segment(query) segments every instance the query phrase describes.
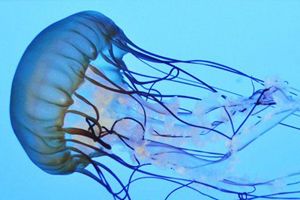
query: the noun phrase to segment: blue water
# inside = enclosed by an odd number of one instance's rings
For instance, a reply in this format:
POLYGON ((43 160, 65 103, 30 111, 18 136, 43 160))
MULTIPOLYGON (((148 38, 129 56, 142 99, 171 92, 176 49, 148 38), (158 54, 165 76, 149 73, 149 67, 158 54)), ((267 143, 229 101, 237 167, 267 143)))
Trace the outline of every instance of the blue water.
MULTIPOLYGON (((130 39, 143 48, 162 55, 184 59, 190 59, 199 58, 216 61, 236 68, 249 74, 262 78, 270 76, 277 76, 294 86, 300 88, 299 76, 300 72, 300 1, 276 0, 234 1, 218 3, 213 3, 209 1, 170 1, 156 1, 152 2, 130 1, 113 1, 104 3, 103 1, 77 1, 70 3, 58 1, 46 1, 42 3, 37 1, 0 1, 0 56, 1 60, 0 73, 1 77, 0 92, 0 160, 0 200, 7 200, 42 199, 53 200, 70 199, 74 200, 89 199, 99 199, 108 200, 112 197, 95 182, 81 175, 75 174, 67 176, 54 176, 44 173, 31 162, 21 147, 14 134, 11 127, 8 113, 11 82, 18 62, 30 41, 45 27, 58 20, 74 13, 85 10, 95 10, 103 13, 115 21, 124 31, 130 39)), ((288 158, 288 152, 296 151, 290 147, 288 139, 283 141, 276 140, 274 147, 281 148, 287 153, 273 155, 279 159, 285 156, 284 162, 288 165, 300 166, 300 157, 288 158)), ((296 131, 288 132, 282 132, 286 138, 295 138, 296 131)), ((259 152, 265 149, 263 148, 253 152, 253 158, 264 159, 259 152)), ((149 195, 140 191, 139 199, 153 199, 149 195)), ((298 125, 299 121, 294 120, 294 125, 298 125)), ((265 166, 271 171, 273 166, 265 166)), ((184 199, 189 199, 187 192, 184 199)), ((272 137, 268 138, 272 144, 272 137)), ((255 166, 255 162, 249 169, 255 166)))

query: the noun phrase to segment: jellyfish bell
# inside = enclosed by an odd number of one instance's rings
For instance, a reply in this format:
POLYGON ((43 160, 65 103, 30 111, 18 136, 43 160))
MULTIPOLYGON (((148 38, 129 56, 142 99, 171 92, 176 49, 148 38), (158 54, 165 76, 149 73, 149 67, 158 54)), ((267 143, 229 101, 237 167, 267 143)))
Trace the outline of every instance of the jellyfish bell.
POLYGON ((198 193, 202 197, 213 199, 217 198, 203 190, 203 187, 217 191, 224 195, 234 195, 240 199, 253 198, 300 198, 297 190, 290 191, 291 184, 284 184, 280 193, 262 194, 257 192, 258 187, 275 183, 279 180, 297 177, 297 173, 289 174, 283 177, 275 177, 258 181, 242 180, 239 174, 231 174, 237 155, 274 127, 281 125, 299 130, 294 126, 282 122, 287 118, 293 116, 299 109, 298 91, 277 79, 264 81, 227 66, 206 60, 182 60, 169 58, 152 53, 135 45, 112 20, 97 12, 85 11, 70 16, 49 26, 38 35, 27 48, 18 66, 12 85, 10 110, 12 126, 17 137, 30 159, 41 169, 51 174, 67 174, 78 172, 91 177, 103 186, 117 199, 130 199, 129 186, 136 181, 150 178, 177 185, 175 189, 170 191, 166 199, 180 189, 187 188, 198 193), (195 69, 208 71, 213 69, 228 76, 240 77, 248 81, 253 89, 251 95, 243 96, 233 91, 216 86, 204 80, 199 74, 190 72, 195 69), (96 160, 102 157, 108 157, 132 172, 127 180, 123 180, 108 166, 96 160), (124 55, 130 55, 150 73, 143 73, 141 69, 132 69, 124 59, 124 55), (107 176, 111 177, 121 186, 116 189, 108 182, 107 176), (158 173, 150 167, 162 169, 163 173, 158 173), (91 166, 95 169, 94 173, 86 167, 91 166), (134 176, 139 173, 139 177, 134 176))
MULTIPOLYGON (((87 160, 81 156, 72 156, 65 142, 65 134, 62 128, 64 121, 65 112, 73 102, 72 95, 81 84, 87 67, 90 61, 96 58, 99 52, 104 50, 109 44, 108 38, 115 36, 120 29, 109 19, 103 15, 95 12, 85 12, 75 15, 73 15, 50 26, 40 33, 27 48, 19 64, 14 78, 11 95, 11 119, 14 130, 18 138, 31 160, 35 163, 42 169, 50 173, 58 174, 71 173, 75 171, 79 167, 88 164, 87 160)), ((115 58, 121 58, 124 52, 116 50, 115 58)))

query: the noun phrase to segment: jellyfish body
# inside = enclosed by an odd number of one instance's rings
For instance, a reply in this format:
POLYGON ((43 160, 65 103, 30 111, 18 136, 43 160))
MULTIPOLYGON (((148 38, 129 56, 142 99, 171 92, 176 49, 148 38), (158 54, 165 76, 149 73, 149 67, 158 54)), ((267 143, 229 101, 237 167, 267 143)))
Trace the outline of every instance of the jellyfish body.
MULTIPOLYGON (((202 196, 209 199, 218 199, 193 186, 200 185, 224 193, 234 195, 240 199, 271 198, 299 198, 299 191, 286 191, 270 194, 255 194, 257 186, 272 184, 278 181, 278 177, 258 182, 241 181, 228 171, 234 164, 233 157, 277 125, 292 126, 282 123, 284 119, 295 114, 299 108, 296 90, 277 80, 266 82, 224 65, 204 60, 181 60, 168 58, 143 50, 128 39, 120 28, 104 15, 96 12, 87 11, 72 15, 50 26, 41 32, 27 48, 18 66, 13 82, 11 96, 11 121, 15 133, 30 159, 41 169, 51 174, 65 174, 80 172, 99 182, 117 199, 130 199, 129 188, 130 184, 143 178, 133 178, 136 173, 177 185, 177 188, 169 192, 166 199, 177 190, 185 187, 197 192, 202 196), (186 66, 209 68, 243 78, 258 85, 249 96, 242 96, 233 92, 211 85, 193 73, 186 66), (100 157, 109 157, 132 171, 129 180, 125 182, 106 166, 96 160, 100 157), (150 70, 148 74, 133 70, 124 62, 123 57, 126 53, 134 57, 150 70), (104 171, 110 175, 122 186, 119 191, 114 190, 106 179, 104 171), (172 171, 176 175, 155 174, 148 166, 160 167, 172 171), (127 159, 115 153, 118 147, 131 159, 127 159), (90 164, 96 169, 96 175, 85 168, 90 164), (170 85, 178 90, 170 93, 170 85), (191 90, 197 90, 194 96, 190 94, 191 90)), ((280 179, 298 176, 296 172, 280 179)))
POLYGON ((16 134, 24 148, 33 162, 49 173, 69 173, 74 171, 78 164, 82 162, 81 158, 77 157, 72 157, 66 147, 64 139, 64 132, 61 128, 64 120, 64 113, 73 102, 71 97, 74 92, 82 82, 84 74, 90 60, 95 59, 99 51, 103 51, 106 47, 105 35, 115 34, 114 29, 119 29, 109 19, 98 13, 83 14, 71 16, 67 19, 56 23, 52 25, 39 34, 27 49, 21 60, 14 79, 11 96, 11 113, 12 123, 16 134))

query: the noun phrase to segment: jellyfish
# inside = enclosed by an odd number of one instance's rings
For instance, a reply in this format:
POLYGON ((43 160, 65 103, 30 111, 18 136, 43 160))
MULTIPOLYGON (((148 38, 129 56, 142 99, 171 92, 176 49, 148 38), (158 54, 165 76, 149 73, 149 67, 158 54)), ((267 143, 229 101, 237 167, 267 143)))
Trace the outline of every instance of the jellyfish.
POLYGON ((163 199, 173 199, 181 190, 194 192, 197 199, 300 199, 300 182, 299 171, 294 171, 284 175, 254 179, 235 173, 234 169, 240 157, 266 134, 271 134, 273 129, 280 126, 299 132, 299 128, 285 121, 289 118, 299 118, 299 91, 287 82, 273 77, 264 80, 219 63, 202 59, 186 60, 170 58, 150 52, 133 43, 111 19, 95 11, 83 11, 62 19, 43 30, 28 46, 19 63, 12 84, 10 107, 11 122, 15 134, 31 161, 41 169, 50 174, 63 175, 79 173, 91 178, 106 189, 114 199, 134 199, 132 193, 138 182, 149 181, 154 183, 161 182, 167 186, 163 199), (221 81, 242 80, 240 84, 235 82, 236 91, 232 87, 224 88, 215 78, 216 73, 223 75, 221 81), (114 171, 112 165, 119 165, 125 172, 114 171), (273 186, 277 186, 276 191, 269 188, 273 186))

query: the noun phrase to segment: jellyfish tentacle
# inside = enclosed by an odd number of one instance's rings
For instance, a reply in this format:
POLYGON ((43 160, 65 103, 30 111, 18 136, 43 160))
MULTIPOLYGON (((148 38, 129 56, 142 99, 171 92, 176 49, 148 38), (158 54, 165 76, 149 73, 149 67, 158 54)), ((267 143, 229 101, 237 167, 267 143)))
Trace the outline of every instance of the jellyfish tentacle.
POLYGON ((180 190, 186 189, 191 190, 208 199, 221 199, 198 187, 203 187, 238 199, 299 199, 300 192, 296 188, 299 183, 299 173, 295 172, 287 175, 259 181, 248 181, 240 179, 239 175, 230 176, 230 170, 236 156, 252 143, 278 125, 300 130, 300 128, 285 121, 289 116, 299 118, 299 90, 277 80, 265 81, 220 63, 201 59, 183 60, 165 57, 148 51, 138 46, 128 39, 120 28, 111 20, 98 12, 86 11, 68 17, 48 27, 37 36, 26 50, 18 66, 13 84, 10 109, 13 128, 18 138, 31 160, 43 170, 52 174, 65 174, 79 172, 93 179, 107 189, 114 199, 131 199, 129 189, 133 183, 148 179, 155 179, 174 184, 175 188, 170 190, 164 199, 169 199, 180 190), (221 87, 194 71, 195 70, 213 70, 245 80, 251 85, 252 94, 244 94, 221 87), (113 169, 98 161, 105 156, 131 171, 127 180, 122 180, 113 169), (132 68, 123 57, 126 53, 134 57, 142 67, 154 70, 154 74, 145 74, 132 68), (260 189, 281 181, 286 181, 279 192, 261 192, 260 189), (113 153, 120 147, 129 158, 124 158, 113 153), (179 91, 167 91, 163 88, 166 84, 171 86, 179 91), (159 167, 163 168, 165 174, 153 173, 159 167), (110 181, 115 180, 119 188, 114 188, 110 181), (90 62, 94 60, 101 61, 99 65, 90 62), (90 164, 94 173, 87 169, 90 164), (194 95, 187 92, 197 90, 194 95))

